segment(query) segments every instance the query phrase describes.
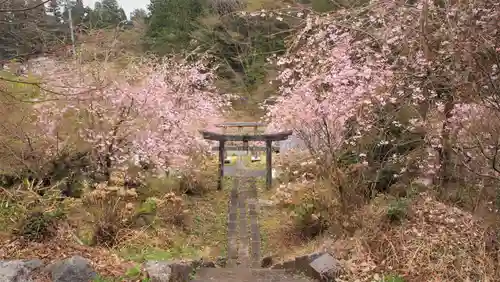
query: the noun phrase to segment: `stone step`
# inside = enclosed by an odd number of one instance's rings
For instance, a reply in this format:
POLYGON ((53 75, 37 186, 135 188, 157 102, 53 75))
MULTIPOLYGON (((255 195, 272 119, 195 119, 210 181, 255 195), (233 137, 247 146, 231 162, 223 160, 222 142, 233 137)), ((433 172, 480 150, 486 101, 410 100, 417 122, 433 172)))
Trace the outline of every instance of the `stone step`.
POLYGON ((284 270, 262 269, 236 268, 202 268, 197 271, 193 282, 209 282, 213 281, 224 282, 310 282, 317 281, 300 275, 290 274, 284 270))

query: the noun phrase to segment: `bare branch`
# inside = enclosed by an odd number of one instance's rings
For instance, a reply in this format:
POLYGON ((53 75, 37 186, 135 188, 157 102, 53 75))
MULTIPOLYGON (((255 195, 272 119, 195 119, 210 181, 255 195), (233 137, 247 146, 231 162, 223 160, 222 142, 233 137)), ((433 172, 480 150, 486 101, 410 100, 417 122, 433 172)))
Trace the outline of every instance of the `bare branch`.
POLYGON ((0 9, 0 13, 18 12, 24 12, 35 9, 44 5, 50 1, 52 0, 45 0, 40 3, 36 4, 32 6, 20 9, 0 9))

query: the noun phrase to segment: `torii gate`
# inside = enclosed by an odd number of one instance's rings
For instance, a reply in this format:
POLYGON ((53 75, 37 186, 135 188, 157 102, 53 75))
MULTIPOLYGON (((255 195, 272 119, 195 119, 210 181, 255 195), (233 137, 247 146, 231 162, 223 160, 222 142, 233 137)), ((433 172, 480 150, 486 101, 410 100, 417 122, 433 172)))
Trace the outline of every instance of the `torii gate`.
POLYGON ((264 150, 264 147, 248 146, 248 141, 265 141, 266 145, 265 147, 266 155, 266 185, 267 189, 270 189, 272 185, 272 142, 286 140, 292 133, 292 131, 287 131, 269 134, 258 134, 258 127, 265 127, 265 124, 256 122, 229 122, 215 125, 224 129, 231 128, 238 128, 240 133, 241 134, 232 134, 218 133, 206 131, 200 131, 203 135, 204 139, 210 140, 219 141, 218 152, 219 150, 219 167, 218 190, 222 190, 222 181, 224 174, 224 163, 226 152, 225 143, 229 141, 239 141, 244 143, 242 147, 237 146, 227 147, 233 150, 254 151, 260 151, 264 150), (242 133, 242 128, 254 128, 254 134, 251 135, 242 133))

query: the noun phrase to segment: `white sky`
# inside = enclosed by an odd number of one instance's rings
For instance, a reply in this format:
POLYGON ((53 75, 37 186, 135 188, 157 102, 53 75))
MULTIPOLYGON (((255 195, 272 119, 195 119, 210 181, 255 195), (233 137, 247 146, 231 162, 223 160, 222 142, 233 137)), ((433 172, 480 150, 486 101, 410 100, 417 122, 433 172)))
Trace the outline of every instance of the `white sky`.
MULTIPOLYGON (((135 9, 137 8, 141 8, 146 9, 147 5, 150 3, 150 0, 117 0, 118 4, 123 8, 128 18, 129 16, 130 18, 130 13, 135 9)), ((92 8, 94 7, 94 2, 95 4, 96 0, 83 0, 84 5, 89 6, 92 8)))

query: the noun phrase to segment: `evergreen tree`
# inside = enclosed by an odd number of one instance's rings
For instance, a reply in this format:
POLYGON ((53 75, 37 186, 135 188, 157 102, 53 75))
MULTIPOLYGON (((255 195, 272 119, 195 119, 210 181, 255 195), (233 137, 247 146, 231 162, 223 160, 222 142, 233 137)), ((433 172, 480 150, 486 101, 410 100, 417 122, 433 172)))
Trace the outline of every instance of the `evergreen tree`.
POLYGON ((63 5, 61 2, 61 0, 51 0, 49 3, 47 10, 47 12, 53 16, 55 22, 60 23, 63 21, 62 9, 63 5))
POLYGON ((130 15, 130 20, 135 21, 141 21, 146 19, 147 18, 147 14, 146 10, 142 9, 136 9, 132 11, 130 15))
POLYGON ((43 53, 52 50, 60 41, 65 35, 65 29, 57 18, 59 9, 57 1, 52 1, 47 9, 44 4, 43 0, 14 0, 12 1, 3 1, 0 5, 1 10, 13 10, 13 12, 8 12, 0 13, 0 59, 8 59, 16 57, 20 58, 24 58, 43 53), (51 15, 47 14, 49 11, 51 15))
MULTIPOLYGON (((72 19, 74 27, 84 23, 85 15, 87 11, 83 4, 83 0, 75 0, 77 1, 73 1, 69 2, 69 5, 71 5, 72 19)), ((69 20, 69 13, 67 5, 64 5, 65 7, 63 14, 63 18, 67 23, 69 20)))
POLYGON ((191 33, 197 29, 199 17, 204 13, 204 6, 200 0, 152 0, 148 8, 150 13, 149 22, 149 29, 147 33, 147 37, 151 48, 160 53, 165 53, 173 51, 180 51, 188 45, 191 38, 191 33))
POLYGON ((114 27, 122 22, 127 20, 126 14, 122 8, 121 8, 116 0, 104 0, 101 2, 96 2, 94 5, 94 10, 90 12, 88 18, 90 26, 94 28, 99 28, 114 27))

